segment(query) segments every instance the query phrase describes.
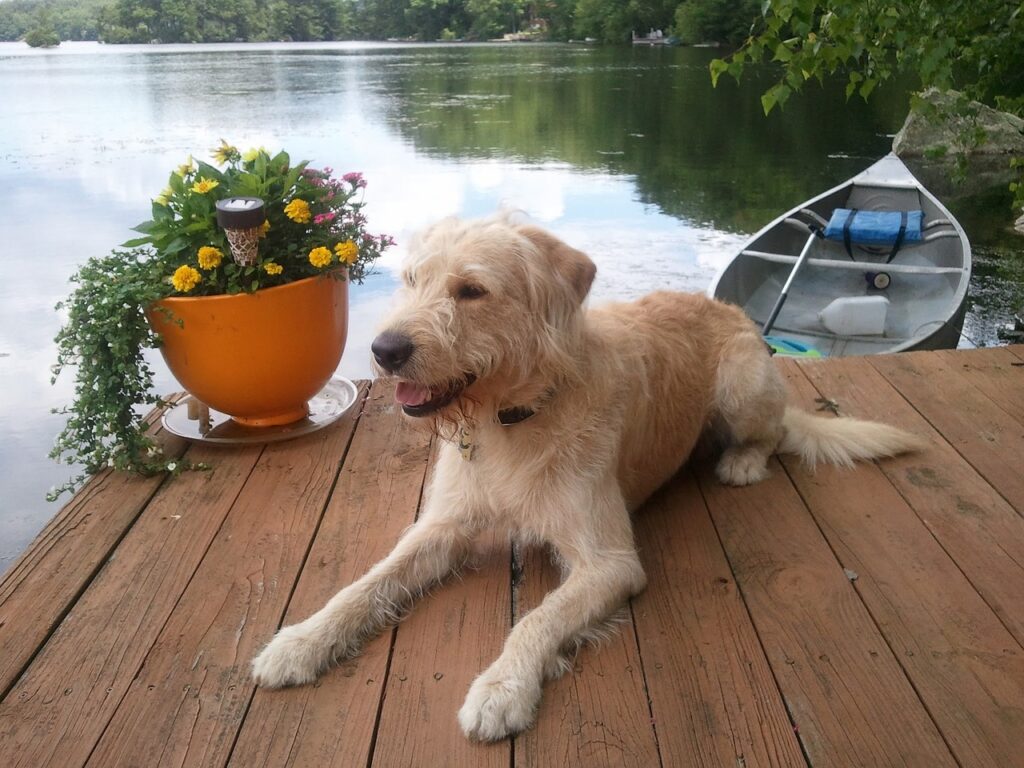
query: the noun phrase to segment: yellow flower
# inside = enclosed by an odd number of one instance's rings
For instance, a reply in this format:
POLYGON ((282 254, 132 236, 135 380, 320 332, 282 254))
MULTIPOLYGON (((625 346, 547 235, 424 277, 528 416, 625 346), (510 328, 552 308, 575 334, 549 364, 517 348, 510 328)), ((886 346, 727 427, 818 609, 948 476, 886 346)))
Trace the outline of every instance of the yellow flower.
POLYGON ((270 261, 272 262, 266 262, 262 265, 265 272, 269 275, 277 275, 283 273, 283 267, 277 263, 270 261))
POLYGON ((253 162, 258 156, 261 152, 266 153, 266 150, 262 147, 257 148, 253 147, 246 151, 242 156, 243 161, 247 162, 253 162))
POLYGON ((350 265, 354 263, 358 256, 358 247, 353 240, 349 240, 335 244, 334 251, 340 261, 350 265))
POLYGON ((180 292, 190 292, 203 278, 197 269, 187 265, 183 265, 176 270, 171 280, 173 287, 180 292))
POLYGON ((173 190, 169 186, 164 188, 156 198, 153 201, 163 206, 167 206, 173 194, 173 190))
POLYGON ((271 227, 270 221, 265 219, 260 229, 259 238, 266 238, 267 234, 271 227))
POLYGON ((199 194, 204 194, 219 186, 219 181, 204 178, 200 178, 191 188, 192 191, 199 194))
POLYGON ((183 177, 187 175, 192 170, 194 161, 190 154, 186 162, 178 167, 175 172, 179 177, 183 177))
POLYGON ((322 268, 330 264, 333 259, 331 252, 327 247, 318 247, 311 250, 308 257, 311 264, 315 267, 322 268))
POLYGON ((236 147, 230 145, 224 140, 220 138, 220 146, 212 150, 214 160, 221 165, 225 164, 232 160, 236 159, 240 156, 239 151, 236 147))
POLYGON ((288 203, 284 210, 287 216, 293 221, 299 223, 308 223, 311 218, 310 208, 308 203, 301 199, 294 199, 288 203))
POLYGON ((210 246, 203 246, 198 251, 198 262, 201 268, 205 270, 210 270, 218 267, 221 263, 223 258, 223 254, 218 248, 210 246))

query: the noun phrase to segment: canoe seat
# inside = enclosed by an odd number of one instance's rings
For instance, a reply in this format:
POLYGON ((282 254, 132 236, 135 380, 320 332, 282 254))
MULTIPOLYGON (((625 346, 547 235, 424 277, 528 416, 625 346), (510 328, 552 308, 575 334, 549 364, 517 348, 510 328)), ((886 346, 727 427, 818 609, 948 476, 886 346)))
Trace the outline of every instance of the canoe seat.
POLYGON ((785 223, 809 234, 813 233, 824 239, 843 243, 848 256, 854 261, 853 246, 870 255, 883 255, 888 251, 885 263, 890 264, 902 245, 925 243, 941 238, 959 237, 948 218, 943 218, 925 222, 923 211, 869 210, 838 208, 833 211, 831 218, 827 221, 811 209, 803 208, 796 213, 809 219, 811 223, 794 217, 786 217, 785 223), (939 231, 928 232, 939 227, 948 227, 939 231))
POLYGON ((824 230, 823 235, 826 239, 843 242, 847 253, 853 260, 852 244, 891 247, 885 263, 890 263, 904 243, 917 243, 922 241, 923 211, 860 210, 856 208, 839 208, 834 210, 830 219, 824 230))

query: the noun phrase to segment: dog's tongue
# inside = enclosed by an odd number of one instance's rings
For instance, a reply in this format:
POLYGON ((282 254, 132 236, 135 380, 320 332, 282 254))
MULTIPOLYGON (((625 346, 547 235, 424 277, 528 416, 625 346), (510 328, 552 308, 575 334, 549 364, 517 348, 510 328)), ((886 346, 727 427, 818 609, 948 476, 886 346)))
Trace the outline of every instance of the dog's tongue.
POLYGON ((413 407, 421 405, 430 399, 430 389, 414 383, 405 381, 401 381, 396 384, 395 399, 399 404, 413 407))

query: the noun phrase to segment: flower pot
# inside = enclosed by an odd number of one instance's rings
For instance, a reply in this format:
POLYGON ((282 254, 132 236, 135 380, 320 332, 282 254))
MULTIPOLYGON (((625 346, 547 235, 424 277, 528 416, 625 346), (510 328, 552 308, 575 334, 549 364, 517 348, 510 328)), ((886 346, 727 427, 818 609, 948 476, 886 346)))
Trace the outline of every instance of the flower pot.
POLYGON ((227 414, 243 425, 260 427, 287 424, 303 418, 308 414, 307 402, 329 381, 342 356, 347 334, 348 302, 348 282, 323 275, 251 293, 197 297, 171 297, 155 303, 146 313, 151 326, 163 337, 162 354, 172 373, 186 390, 209 407, 227 414))

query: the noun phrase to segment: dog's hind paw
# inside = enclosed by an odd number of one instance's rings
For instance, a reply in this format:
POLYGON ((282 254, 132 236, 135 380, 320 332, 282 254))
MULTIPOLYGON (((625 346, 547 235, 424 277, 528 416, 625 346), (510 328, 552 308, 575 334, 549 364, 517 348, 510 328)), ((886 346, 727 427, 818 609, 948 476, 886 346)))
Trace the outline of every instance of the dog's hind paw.
POLYGON ((749 485, 760 481, 768 477, 767 458, 762 451, 754 448, 732 447, 725 451, 716 467, 716 474, 720 481, 729 485, 740 486, 749 485))
POLYGON ((458 714, 459 722, 466 736, 479 741, 495 741, 528 728, 533 722, 541 694, 540 680, 529 680, 513 677, 503 677, 492 671, 493 667, 481 674, 470 687, 465 701, 458 714))
POLYGON ((312 683, 329 664, 331 653, 331 646, 312 636, 300 624, 282 629, 254 659, 252 663, 252 675, 255 682, 262 687, 274 688, 312 683))

